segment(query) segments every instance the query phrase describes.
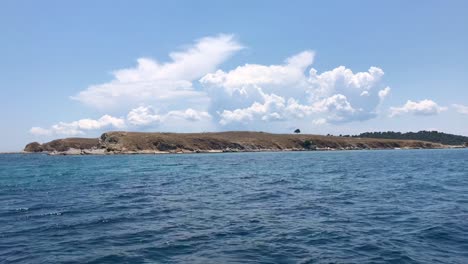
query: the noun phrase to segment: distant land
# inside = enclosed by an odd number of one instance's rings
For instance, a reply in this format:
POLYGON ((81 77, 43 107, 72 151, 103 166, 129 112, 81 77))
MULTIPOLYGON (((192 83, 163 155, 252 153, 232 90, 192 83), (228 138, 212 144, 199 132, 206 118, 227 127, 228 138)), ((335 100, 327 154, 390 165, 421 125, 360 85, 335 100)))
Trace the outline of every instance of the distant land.
POLYGON ((468 137, 459 135, 454 135, 436 131, 427 131, 423 130, 418 132, 409 132, 405 133, 389 131, 387 132, 369 132, 358 134, 350 137, 370 138, 393 139, 418 140, 439 143, 447 145, 464 145, 468 143, 468 137))
POLYGON ((415 138, 396 138, 412 134, 404 133, 386 132, 364 133, 358 136, 342 136, 298 134, 275 134, 260 132, 239 131, 203 133, 163 133, 129 132, 116 131, 102 134, 100 138, 72 138, 58 139, 42 144, 35 142, 29 143, 23 151, 30 153, 38 153, 43 152, 53 155, 89 155, 122 154, 152 154, 175 153, 202 153, 235 152, 284 151, 342 150, 381 149, 397 149, 442 148, 465 147, 468 140, 455 146, 454 142, 461 142, 459 137, 464 137, 441 133, 441 137, 428 137, 425 132, 412 133, 425 136, 426 141, 415 138), (450 136, 457 139, 449 140, 450 136), (391 138, 394 133, 395 138, 391 138))

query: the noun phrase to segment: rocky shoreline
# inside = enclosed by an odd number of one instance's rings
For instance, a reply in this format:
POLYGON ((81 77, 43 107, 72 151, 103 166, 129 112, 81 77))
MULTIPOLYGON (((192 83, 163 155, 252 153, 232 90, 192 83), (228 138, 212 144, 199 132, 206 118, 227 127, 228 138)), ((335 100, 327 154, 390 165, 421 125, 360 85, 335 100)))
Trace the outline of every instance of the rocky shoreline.
POLYGON ((207 133, 154 133, 132 132, 117 132, 106 132, 99 138, 72 138, 58 139, 42 144, 35 142, 29 143, 23 150, 27 153, 46 153, 50 155, 102 155, 125 154, 159 154, 182 153, 210 153, 233 152, 262 152, 285 151, 319 151, 342 150, 387 149, 427 149, 450 148, 450 146, 429 142, 413 140, 399 140, 364 138, 355 138, 299 134, 274 134, 259 132, 229 132, 207 133))

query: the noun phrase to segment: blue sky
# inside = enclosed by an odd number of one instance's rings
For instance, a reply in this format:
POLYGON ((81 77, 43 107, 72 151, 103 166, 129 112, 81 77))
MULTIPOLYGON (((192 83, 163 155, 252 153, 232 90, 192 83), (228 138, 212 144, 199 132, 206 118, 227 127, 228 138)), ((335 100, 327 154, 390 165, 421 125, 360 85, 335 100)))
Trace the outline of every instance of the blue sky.
POLYGON ((20 1, 0 2, 0 114, 2 122, 0 151, 21 150, 27 142, 74 136, 93 137, 107 130, 162 131, 217 131, 243 129, 287 133, 297 126, 306 133, 341 134, 388 130, 403 131, 434 129, 446 132, 468 135, 468 15, 468 1, 251 1, 20 1))

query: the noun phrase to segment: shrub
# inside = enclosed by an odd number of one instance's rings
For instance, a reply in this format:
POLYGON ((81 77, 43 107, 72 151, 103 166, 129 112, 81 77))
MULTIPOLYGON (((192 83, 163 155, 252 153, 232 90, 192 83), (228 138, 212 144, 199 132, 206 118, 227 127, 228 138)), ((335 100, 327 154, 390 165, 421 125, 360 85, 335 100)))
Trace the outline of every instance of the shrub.
POLYGON ((302 144, 302 146, 306 149, 310 149, 314 148, 314 147, 311 141, 309 140, 305 140, 302 144))

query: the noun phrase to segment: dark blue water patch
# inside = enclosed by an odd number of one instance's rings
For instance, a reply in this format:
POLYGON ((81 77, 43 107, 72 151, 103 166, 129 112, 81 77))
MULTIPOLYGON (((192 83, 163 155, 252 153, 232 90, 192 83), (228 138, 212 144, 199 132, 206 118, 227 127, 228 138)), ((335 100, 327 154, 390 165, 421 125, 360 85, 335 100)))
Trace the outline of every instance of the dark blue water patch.
POLYGON ((0 263, 361 263, 468 263, 468 150, 421 150, 256 153, 199 154, 177 155, 69 156, 25 155, 0 155, 0 263))

